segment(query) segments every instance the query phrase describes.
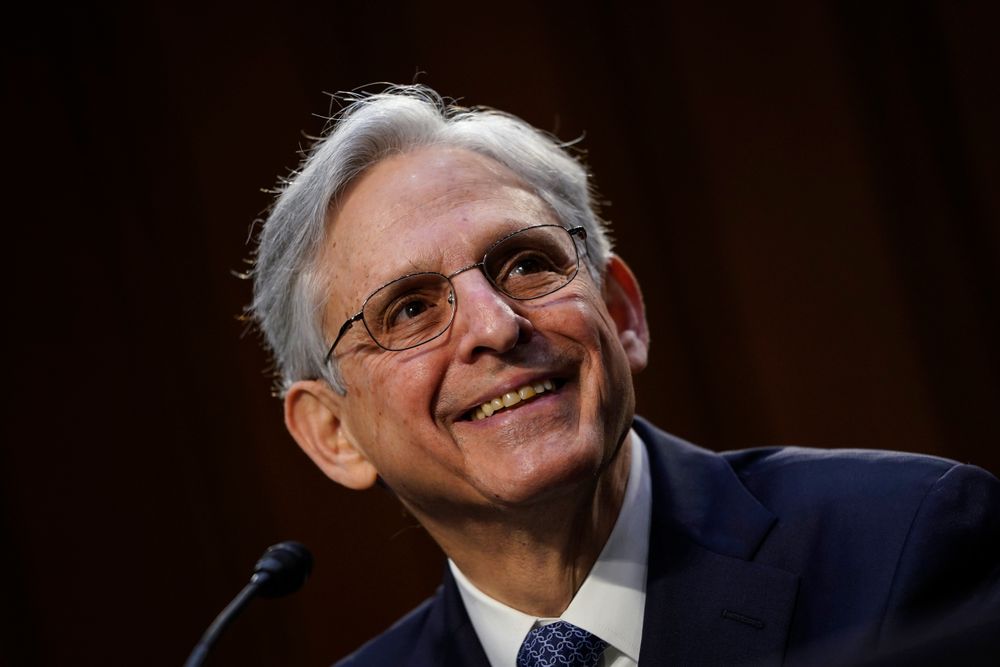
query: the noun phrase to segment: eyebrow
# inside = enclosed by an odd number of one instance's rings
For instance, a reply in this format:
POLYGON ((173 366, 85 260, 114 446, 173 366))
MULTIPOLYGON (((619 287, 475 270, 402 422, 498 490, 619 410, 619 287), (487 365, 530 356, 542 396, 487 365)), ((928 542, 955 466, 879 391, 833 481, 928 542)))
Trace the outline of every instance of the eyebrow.
MULTIPOLYGON (((475 242, 479 247, 470 257, 457 262, 454 268, 459 268, 466 265, 470 261, 480 261, 489 248, 502 238, 514 232, 541 224, 551 224, 546 222, 531 223, 519 218, 505 217, 489 223, 489 227, 494 233, 490 235, 484 240, 475 242)), ((438 248, 439 256, 436 263, 432 261, 427 261, 423 258, 408 257, 401 264, 407 266, 388 275, 382 281, 371 287, 360 297, 361 302, 380 287, 401 277, 415 273, 432 272, 448 275, 445 264, 451 261, 450 254, 444 249, 438 248)), ((554 215, 554 224, 562 224, 554 215)))

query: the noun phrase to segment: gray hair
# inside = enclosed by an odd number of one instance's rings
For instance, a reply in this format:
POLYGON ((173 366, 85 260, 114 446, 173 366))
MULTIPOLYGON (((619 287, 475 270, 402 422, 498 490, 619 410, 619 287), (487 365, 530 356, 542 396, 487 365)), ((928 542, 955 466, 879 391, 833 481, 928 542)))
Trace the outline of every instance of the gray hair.
POLYGON ((254 296, 248 313, 258 324, 272 352, 277 373, 277 391, 281 395, 297 380, 322 378, 342 394, 345 389, 334 360, 323 363, 328 343, 323 332, 323 314, 329 287, 320 260, 328 227, 329 206, 360 174, 384 158, 434 144, 462 148, 487 156, 516 173, 552 209, 563 225, 585 227, 587 234, 588 268, 598 283, 612 251, 606 223, 600 218, 585 168, 558 141, 514 116, 489 108, 466 108, 448 103, 426 85, 392 86, 377 94, 353 93, 342 97, 348 104, 331 122, 330 129, 315 143, 298 170, 282 182, 279 193, 259 235, 253 271, 254 296))

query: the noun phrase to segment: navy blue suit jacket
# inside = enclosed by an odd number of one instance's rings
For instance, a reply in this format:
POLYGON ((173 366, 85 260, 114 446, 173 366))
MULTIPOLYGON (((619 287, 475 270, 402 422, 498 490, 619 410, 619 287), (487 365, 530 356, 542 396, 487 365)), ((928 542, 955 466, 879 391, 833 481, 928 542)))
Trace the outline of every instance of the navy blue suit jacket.
MULTIPOLYGON (((658 665, 799 665, 828 663, 833 648, 839 653, 877 648, 930 614, 972 604, 994 609, 1000 604, 1000 481, 982 469, 932 457, 879 451, 778 448, 712 453, 661 432, 637 417, 634 427, 649 448, 653 501, 646 602, 639 667, 658 665)), ((437 593, 376 639, 343 661, 343 665, 444 666, 490 667, 448 570, 437 593)))

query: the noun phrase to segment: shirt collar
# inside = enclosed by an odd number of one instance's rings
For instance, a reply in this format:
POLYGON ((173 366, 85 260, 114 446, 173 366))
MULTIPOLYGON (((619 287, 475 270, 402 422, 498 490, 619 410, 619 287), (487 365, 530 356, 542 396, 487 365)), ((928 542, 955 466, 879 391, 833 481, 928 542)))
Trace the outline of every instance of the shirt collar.
MULTIPOLYGON (((637 663, 641 641, 646 590, 646 578, 651 508, 651 483, 648 459, 645 447, 637 434, 630 430, 631 464, 623 503, 614 527, 598 559, 570 604, 560 618, 594 634, 637 663)), ((449 567, 456 580, 461 597, 477 635, 491 664, 495 667, 513 666, 525 635, 536 625, 552 621, 523 613, 486 595, 462 574, 456 564, 449 559, 449 567)))

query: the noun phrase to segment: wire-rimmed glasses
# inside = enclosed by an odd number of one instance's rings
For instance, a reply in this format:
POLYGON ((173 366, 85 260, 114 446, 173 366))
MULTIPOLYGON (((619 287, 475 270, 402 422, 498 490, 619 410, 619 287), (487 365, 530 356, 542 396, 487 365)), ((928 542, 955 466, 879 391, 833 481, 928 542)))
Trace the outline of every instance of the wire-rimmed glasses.
POLYGON ((435 272, 419 272, 402 276, 380 287, 365 299, 359 311, 344 322, 324 358, 324 363, 329 361, 338 343, 355 322, 361 320, 372 339, 380 347, 389 351, 401 351, 424 344, 442 335, 453 322, 457 306, 457 295, 451 279, 464 272, 478 268, 498 291, 515 300, 529 300, 549 295, 570 283, 579 272, 579 253, 573 237, 586 240, 586 231, 583 227, 567 228, 554 224, 545 224, 518 230, 499 239, 488 248, 481 261, 461 268, 447 275, 435 272))

